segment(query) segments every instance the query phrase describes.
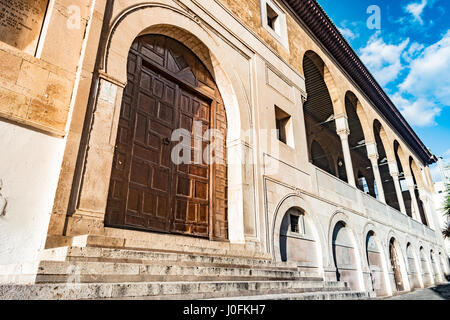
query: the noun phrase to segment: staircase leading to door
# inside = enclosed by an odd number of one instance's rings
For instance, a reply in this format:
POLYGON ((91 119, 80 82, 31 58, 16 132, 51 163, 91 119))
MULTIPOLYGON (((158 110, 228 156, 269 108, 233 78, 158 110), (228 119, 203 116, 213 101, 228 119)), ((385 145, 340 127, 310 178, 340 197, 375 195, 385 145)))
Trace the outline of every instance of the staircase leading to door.
POLYGON ((369 298, 366 293, 352 291, 345 282, 326 281, 316 273, 301 271, 293 264, 274 262, 266 256, 240 250, 232 249, 225 250, 219 247, 202 247, 200 242, 198 247, 192 246, 177 250, 177 246, 167 244, 167 249, 159 248, 148 249, 90 245, 61 247, 42 251, 38 262, 28 264, 0 266, 0 294, 0 299, 229 299, 284 299, 294 300, 361 299, 369 298))

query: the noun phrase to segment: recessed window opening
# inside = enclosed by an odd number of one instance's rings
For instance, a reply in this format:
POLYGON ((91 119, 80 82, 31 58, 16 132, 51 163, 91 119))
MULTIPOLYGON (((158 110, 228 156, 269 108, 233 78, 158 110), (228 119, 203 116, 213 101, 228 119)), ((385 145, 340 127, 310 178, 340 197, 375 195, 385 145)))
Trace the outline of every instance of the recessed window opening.
POLYGON ((266 4, 267 18, 267 22, 268 26, 278 34, 280 35, 281 32, 280 27, 280 21, 279 16, 272 7, 268 4, 266 4))
POLYGON ((290 216, 291 224, 291 232, 295 233, 299 233, 299 216, 291 214, 290 216))
POLYGON ((293 147, 292 128, 291 120, 291 116, 276 106, 275 107, 275 117, 276 121, 277 139, 282 142, 292 147, 293 147))
POLYGON ((306 230, 305 226, 304 215, 299 212, 299 214, 291 213, 290 216, 290 229, 292 233, 301 234, 306 234, 306 230))

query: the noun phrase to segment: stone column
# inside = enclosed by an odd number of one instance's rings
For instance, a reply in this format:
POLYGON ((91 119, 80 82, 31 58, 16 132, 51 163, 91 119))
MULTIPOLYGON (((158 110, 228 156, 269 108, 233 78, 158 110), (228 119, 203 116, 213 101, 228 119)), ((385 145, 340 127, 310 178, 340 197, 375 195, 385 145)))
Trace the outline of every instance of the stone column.
POLYGON ((412 176, 405 176, 407 186, 410 193, 412 205, 414 210, 413 211, 413 219, 419 222, 421 222, 421 220, 419 211, 418 202, 415 193, 415 186, 414 181, 412 176))
POLYGON ((109 78, 104 74, 100 75, 98 96, 88 143, 88 150, 84 162, 83 175, 83 179, 77 194, 76 211, 72 216, 74 223, 69 223, 68 228, 68 234, 81 234, 85 233, 92 228, 97 229, 102 229, 107 202, 109 183, 113 161, 117 131, 118 126, 123 89, 126 86, 114 79, 109 78))
POLYGON ((351 186, 356 187, 355 177, 354 173, 349 144, 348 139, 350 132, 347 117, 343 115, 335 119, 336 124, 337 132, 341 140, 345 163, 348 182, 351 186))
POLYGON ((397 164, 394 162, 389 162, 390 175, 391 175, 394 181, 394 183, 398 200, 400 208, 400 210, 403 214, 407 215, 406 209, 402 193, 401 186, 399 178, 399 172, 397 164))
POLYGON ((375 142, 371 143, 367 143, 366 145, 368 157, 371 162, 374 175, 376 183, 378 194, 378 198, 381 202, 386 203, 383 185, 381 175, 379 169, 378 162, 379 156, 375 142))

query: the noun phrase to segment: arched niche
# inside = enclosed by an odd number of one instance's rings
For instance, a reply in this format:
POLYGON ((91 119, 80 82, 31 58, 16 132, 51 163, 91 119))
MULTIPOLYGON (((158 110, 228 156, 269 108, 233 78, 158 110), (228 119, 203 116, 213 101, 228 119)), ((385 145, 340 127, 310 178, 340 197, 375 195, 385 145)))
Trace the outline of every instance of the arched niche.
POLYGON ((430 271, 430 266, 424 247, 420 247, 419 251, 420 255, 421 269, 424 285, 426 287, 430 286, 433 283, 431 269, 430 271))
POLYGON ((374 231, 371 230, 367 233, 365 242, 366 246, 366 256, 370 272, 370 276, 372 284, 372 287, 376 293, 377 296, 386 296, 390 294, 390 289, 386 281, 386 271, 384 265, 384 256, 382 247, 374 231))
POLYGON ((361 278, 361 263, 358 248, 352 232, 348 227, 346 222, 340 220, 333 226, 331 237, 331 248, 334 267, 336 268, 336 277, 337 281, 347 282, 352 289, 356 290, 362 287, 361 278))
POLYGON ((408 243, 406 249, 408 275, 411 286, 411 291, 415 288, 421 288, 422 286, 422 281, 419 270, 418 265, 417 257, 415 253, 414 249, 411 243, 408 243))
POLYGON ((319 269, 319 256, 320 246, 317 242, 314 232, 314 226, 311 220, 305 211, 296 207, 292 207, 285 214, 280 227, 280 237, 279 235, 281 261, 286 262, 296 263, 301 270, 312 272, 317 272, 319 269))
POLYGON ((402 253, 399 245, 396 239, 394 237, 390 238, 388 247, 389 249, 389 258, 392 274, 391 280, 393 283, 393 287, 397 292, 401 292, 407 290, 409 286, 407 281, 408 281, 407 273, 404 265, 403 264, 402 253))
POLYGON ((286 261, 297 262, 299 266, 305 270, 312 270, 322 275, 324 271, 324 266, 327 262, 326 248, 324 247, 325 239, 318 220, 314 215, 309 203, 296 194, 291 194, 285 196, 278 204, 273 216, 270 241, 272 254, 275 261, 280 262, 286 261), (304 218, 298 222, 304 222, 304 235, 297 233, 291 232, 291 214, 304 218))

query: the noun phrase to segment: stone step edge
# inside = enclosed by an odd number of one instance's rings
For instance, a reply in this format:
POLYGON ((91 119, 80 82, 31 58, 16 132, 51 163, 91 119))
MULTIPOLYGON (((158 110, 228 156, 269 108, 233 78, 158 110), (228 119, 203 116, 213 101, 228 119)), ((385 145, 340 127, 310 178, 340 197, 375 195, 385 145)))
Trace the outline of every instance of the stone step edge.
POLYGON ((281 290, 277 289, 270 290, 271 293, 253 293, 253 291, 248 292, 238 292, 234 291, 226 292, 196 293, 189 293, 189 296, 178 294, 165 295, 143 296, 107 298, 103 298, 102 300, 182 300, 186 301, 197 300, 253 300, 261 300, 265 295, 302 294, 311 294, 320 293, 324 294, 331 293, 342 294, 350 292, 360 293, 356 291, 351 291, 345 288, 327 288, 314 287, 310 288, 301 288, 291 289, 291 293, 282 292, 281 290), (242 296, 246 299, 241 299, 242 296))
POLYGON ((319 275, 319 272, 299 270, 299 268, 295 266, 290 267, 288 266, 277 264, 258 264, 254 265, 242 263, 240 264, 236 263, 216 262, 173 260, 159 260, 141 259, 107 258, 93 258, 78 256, 69 256, 65 260, 59 259, 45 259, 40 261, 51 262, 85 263, 113 263, 124 264, 147 265, 173 266, 188 267, 200 267, 231 268, 244 269, 265 270, 295 272, 301 272, 305 274, 315 275, 319 275))
MULTIPOLYGON (((181 287, 184 285, 193 288, 194 293, 189 289, 185 294, 202 294, 206 295, 214 293, 232 296, 252 295, 253 293, 262 295, 271 293, 282 294, 281 290, 284 292, 288 291, 290 293, 309 291, 321 291, 316 289, 344 292, 350 291, 349 287, 341 287, 337 288, 328 286, 324 282, 322 287, 282 288, 279 286, 276 288, 270 287, 270 284, 290 283, 287 281, 209 281, 187 282, 178 282, 166 283, 162 282, 130 283, 126 282, 122 283, 107 284, 101 283, 83 284, 45 284, 23 285, 0 285, 0 291, 7 295, 13 289, 13 295, 4 299, 17 299, 18 295, 25 299, 40 298, 35 294, 53 292, 61 299, 69 299, 76 297, 79 299, 114 299, 137 298, 141 297, 145 298, 162 297, 170 298, 175 295, 180 295, 183 293, 169 293, 141 294, 128 294, 121 288, 142 289, 153 285, 160 286, 169 285, 166 292, 171 292, 170 287, 181 287), (219 285, 229 285, 231 284, 236 285, 229 290, 209 291, 208 285, 216 286, 219 285), (107 296, 86 297, 86 293, 80 297, 79 292, 104 292, 107 296), (269 285, 269 287, 259 289, 259 292, 255 291, 256 284, 269 285), (253 284, 253 288, 243 289, 239 289, 239 285, 248 285, 253 284), (200 285, 207 285, 201 289, 200 285), (119 293, 124 294, 121 297, 119 293)), ((45 299, 56 299, 51 294, 41 298, 45 299)))
MULTIPOLYGON (((233 255, 225 254, 227 253, 220 254, 200 252, 194 252, 171 250, 160 249, 150 248, 126 248, 110 247, 92 246, 88 247, 72 246, 68 246, 62 247, 42 250, 37 257, 41 260, 48 259, 54 258, 52 259, 64 258, 70 256, 69 249, 83 249, 90 248, 88 249, 111 250, 123 250, 124 252, 137 253, 151 253, 160 254, 175 255, 196 256, 202 258, 217 258, 240 259, 246 259, 251 260, 258 261, 262 263, 272 263, 274 259, 265 257, 264 258, 253 256, 233 255)), ((282 264, 292 267, 296 267, 296 264, 291 262, 292 263, 284 263, 282 264)))
MULTIPOLYGON (((67 283, 74 284, 92 284, 100 282, 106 284, 122 283, 123 282, 138 284, 149 282, 157 282, 174 283, 182 280, 194 282, 203 281, 217 281, 218 278, 222 281, 237 281, 241 282, 254 281, 267 282, 265 281, 290 282, 298 282, 310 284, 318 284, 323 282, 323 279, 317 278, 291 277, 293 278, 272 276, 235 276, 231 275, 213 276, 193 276, 189 275, 183 276, 160 276, 156 275, 144 276, 140 279, 132 280, 133 276, 121 276, 117 277, 113 276, 103 276, 99 275, 89 276, 82 276, 76 279, 70 276, 60 275, 38 275, 36 277, 35 284, 63 284, 67 283)), ((332 287, 345 287, 345 285, 336 285, 332 287)))
MULTIPOLYGON (((321 296, 330 298, 333 295, 338 295, 350 297, 357 295, 359 299, 368 299, 370 298, 367 292, 359 291, 312 291, 314 292, 294 293, 286 293, 264 294, 259 294, 244 296, 229 296, 221 298, 215 298, 203 299, 206 300, 214 300, 218 301, 235 300, 250 300, 255 301, 262 300, 266 301, 275 300, 296 300, 288 298, 299 298, 313 296, 321 296)), ((322 300, 328 300, 326 299, 319 299, 322 300)), ((318 298, 314 300, 319 300, 318 298)))
MULTIPOLYGON (((203 259, 213 258, 234 259, 252 260, 256 262, 272 264, 270 263, 281 264, 277 262, 273 262, 273 259, 244 256, 233 256, 222 254, 203 253, 180 251, 173 250, 134 248, 125 248, 103 247, 89 247, 68 246, 62 247, 47 249, 40 252, 38 256, 38 260, 42 260, 61 259, 69 257, 87 257, 87 256, 76 255, 77 253, 70 252, 75 250, 94 249, 100 250, 98 254, 89 256, 88 257, 101 257, 103 252, 101 251, 112 251, 119 250, 127 254, 137 254, 142 253, 167 255, 169 257, 173 255, 177 255, 186 257, 193 256, 203 259)), ((294 263, 283 263, 281 265, 289 267, 295 268, 298 266, 294 263)), ((176 261, 175 259, 170 261, 176 261)))
MULTIPOLYGON (((185 237, 173 236, 168 243, 161 245, 162 241, 153 240, 133 239, 113 237, 93 235, 83 235, 79 236, 74 236, 71 242, 71 246, 80 247, 99 247, 123 249, 150 249, 163 250, 169 246, 177 247, 173 251, 192 252, 193 254, 202 253, 206 251, 215 252, 221 252, 222 255, 241 257, 254 257, 264 259, 271 259, 271 255, 263 252, 246 249, 245 244, 234 244, 222 242, 216 242, 203 239, 192 239, 185 237), (198 245, 194 243, 198 241, 198 245), (188 251, 190 249, 193 251, 188 251)), ((164 235, 152 234, 152 238, 160 238, 164 235)))
POLYGON ((298 274, 315 276, 320 277, 319 273, 302 271, 297 268, 291 268, 282 266, 270 265, 260 265, 254 266, 241 264, 233 265, 222 263, 211 263, 183 261, 161 261, 157 260, 151 261, 152 260, 134 262, 130 261, 119 261, 115 260, 105 261, 98 261, 86 260, 66 260, 62 261, 58 260, 41 260, 38 265, 39 271, 43 268, 56 266, 67 267, 73 266, 74 267, 88 267, 86 266, 98 267, 102 266, 106 267, 110 267, 114 266, 126 268, 139 267, 162 267, 199 268, 231 269, 246 270, 250 270, 272 272, 294 273, 298 274))

